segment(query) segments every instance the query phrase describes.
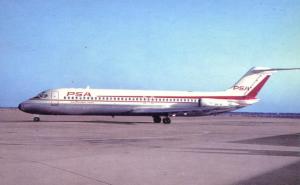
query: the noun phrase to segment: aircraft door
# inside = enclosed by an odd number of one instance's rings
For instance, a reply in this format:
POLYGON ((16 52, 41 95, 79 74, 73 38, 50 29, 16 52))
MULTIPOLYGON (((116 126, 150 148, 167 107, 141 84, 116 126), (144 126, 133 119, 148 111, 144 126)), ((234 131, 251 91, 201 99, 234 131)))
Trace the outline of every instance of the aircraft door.
POLYGON ((59 104, 59 92, 57 91, 52 91, 51 94, 51 105, 55 106, 59 104))

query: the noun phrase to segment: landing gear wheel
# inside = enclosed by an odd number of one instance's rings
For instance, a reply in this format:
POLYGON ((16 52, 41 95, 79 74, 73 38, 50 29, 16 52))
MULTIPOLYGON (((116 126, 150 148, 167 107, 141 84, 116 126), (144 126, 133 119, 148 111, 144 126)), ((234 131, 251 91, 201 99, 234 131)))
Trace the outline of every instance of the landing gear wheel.
POLYGON ((171 119, 169 117, 165 117, 164 119, 163 117, 163 123, 166 124, 170 124, 171 123, 171 119))
POLYGON ((38 117, 34 117, 33 120, 35 122, 39 122, 40 120, 40 118, 38 117))
POLYGON ((153 116, 153 119, 154 123, 161 123, 161 117, 159 116, 153 116))

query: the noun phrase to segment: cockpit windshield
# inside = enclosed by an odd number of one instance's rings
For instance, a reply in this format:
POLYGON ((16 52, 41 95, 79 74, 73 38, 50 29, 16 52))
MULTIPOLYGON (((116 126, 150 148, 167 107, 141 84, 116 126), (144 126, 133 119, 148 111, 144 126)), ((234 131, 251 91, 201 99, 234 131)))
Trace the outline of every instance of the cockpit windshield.
POLYGON ((40 93, 36 96, 30 99, 45 99, 49 96, 48 95, 46 91, 44 91, 40 93))

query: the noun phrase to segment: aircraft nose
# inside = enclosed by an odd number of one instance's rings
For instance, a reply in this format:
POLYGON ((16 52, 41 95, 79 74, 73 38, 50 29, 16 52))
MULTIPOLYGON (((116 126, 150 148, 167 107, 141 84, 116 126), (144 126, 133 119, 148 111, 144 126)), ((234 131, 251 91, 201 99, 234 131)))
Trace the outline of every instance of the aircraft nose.
POLYGON ((21 102, 18 106, 18 109, 22 111, 23 111, 23 104, 21 102))
POLYGON ((27 101, 25 101, 23 102, 18 105, 18 109, 24 112, 29 113, 33 113, 34 111, 34 105, 33 105, 27 101))

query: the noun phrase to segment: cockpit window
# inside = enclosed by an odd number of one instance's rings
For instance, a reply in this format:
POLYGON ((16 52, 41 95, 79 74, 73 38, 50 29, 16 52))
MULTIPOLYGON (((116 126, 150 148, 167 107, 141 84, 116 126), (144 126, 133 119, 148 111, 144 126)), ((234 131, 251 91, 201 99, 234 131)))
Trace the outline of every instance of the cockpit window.
POLYGON ((48 96, 49 95, 44 92, 43 92, 39 94, 39 97, 42 98, 47 98, 48 96))
POLYGON ((30 99, 44 99, 48 97, 48 94, 44 91, 42 92, 36 96, 30 99))

